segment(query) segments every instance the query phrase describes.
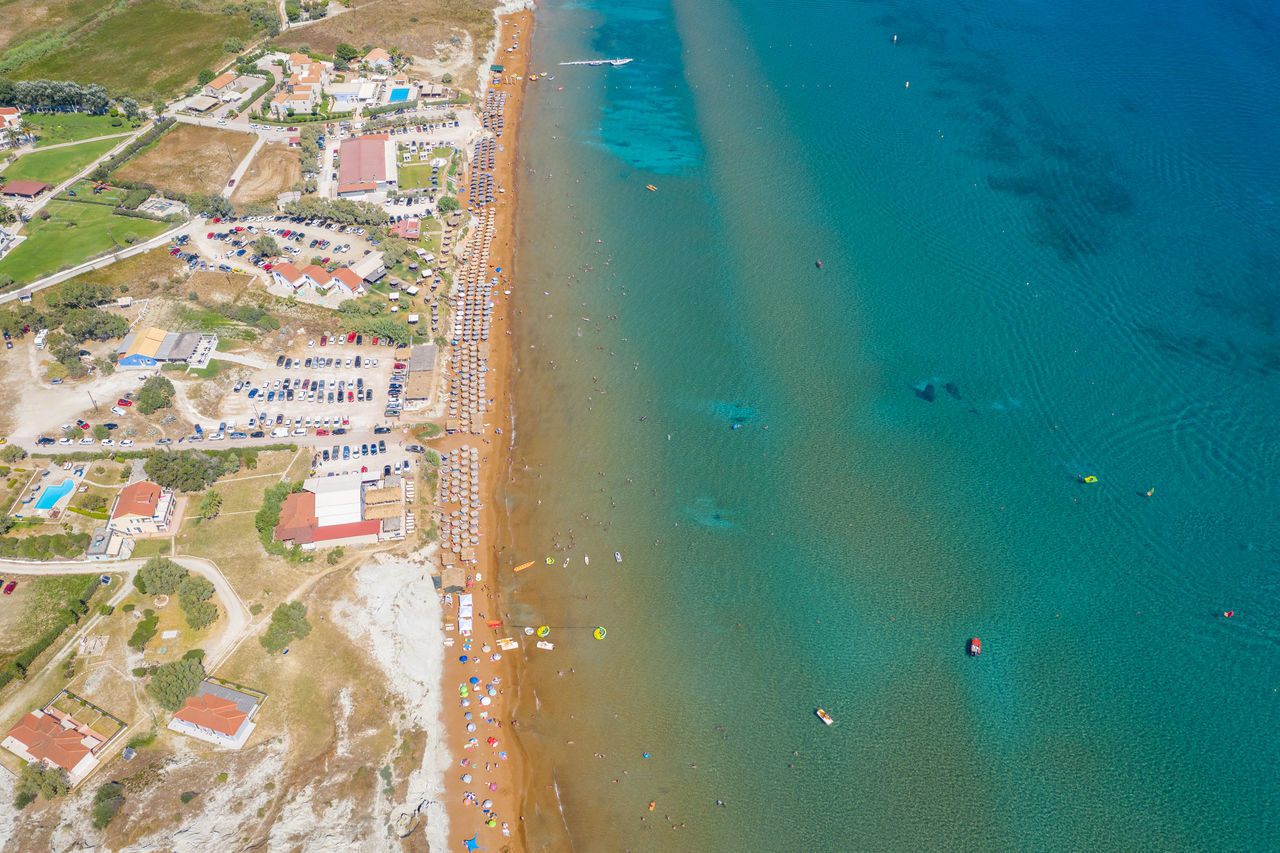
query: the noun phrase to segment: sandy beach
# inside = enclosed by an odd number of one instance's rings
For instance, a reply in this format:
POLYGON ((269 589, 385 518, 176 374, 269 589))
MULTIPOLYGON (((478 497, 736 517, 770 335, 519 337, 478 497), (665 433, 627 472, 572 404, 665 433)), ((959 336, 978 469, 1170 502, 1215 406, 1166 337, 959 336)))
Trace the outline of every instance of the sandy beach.
MULTIPOLYGON (((448 810, 448 850, 462 849, 463 842, 474 837, 482 848, 507 851, 525 850, 520 811, 528 776, 524 756, 510 726, 521 651, 500 652, 496 640, 509 636, 522 643, 527 639, 519 629, 505 624, 493 628, 486 623, 505 618, 497 582, 500 566, 496 534, 501 524, 497 499, 508 466, 510 341, 507 314, 514 285, 511 274, 514 237, 516 135, 533 22, 531 10, 502 14, 493 58, 485 58, 481 73, 492 63, 504 65, 504 73, 490 76, 486 92, 502 97, 502 135, 494 139, 493 202, 482 207, 472 168, 466 178, 468 192, 459 196, 474 216, 462 249, 469 257, 455 280, 455 293, 462 294, 469 280, 481 282, 498 279, 490 297, 493 305, 488 332, 480 424, 432 442, 431 448, 456 467, 477 463, 478 501, 476 563, 467 568, 467 592, 473 596, 474 617, 470 642, 459 634, 459 595, 446 596, 443 616, 446 644, 441 689, 445 741, 451 760, 444 781, 443 800, 448 810)), ((450 356, 450 373, 462 364, 466 355, 456 346, 450 356)))

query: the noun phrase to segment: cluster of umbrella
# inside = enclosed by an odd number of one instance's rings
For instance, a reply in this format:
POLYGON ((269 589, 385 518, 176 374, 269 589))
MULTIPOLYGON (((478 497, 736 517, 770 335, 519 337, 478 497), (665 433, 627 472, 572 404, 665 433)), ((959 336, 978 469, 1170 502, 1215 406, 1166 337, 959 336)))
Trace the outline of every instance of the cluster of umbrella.
POLYGON ((461 509, 453 510, 440 519, 440 544, 442 549, 460 553, 465 548, 473 548, 479 544, 479 526, 481 503, 479 499, 479 460, 477 448, 464 445, 460 449, 443 454, 440 471, 439 504, 444 505, 458 503, 461 509))

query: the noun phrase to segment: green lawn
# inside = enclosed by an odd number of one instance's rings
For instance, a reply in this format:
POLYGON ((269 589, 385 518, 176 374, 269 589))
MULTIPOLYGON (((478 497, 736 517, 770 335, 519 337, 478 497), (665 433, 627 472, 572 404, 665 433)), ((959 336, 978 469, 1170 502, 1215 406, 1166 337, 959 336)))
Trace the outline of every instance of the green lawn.
POLYGON ((440 183, 436 185, 431 185, 431 168, 428 161, 420 164, 416 162, 407 165, 399 164, 397 170, 397 183, 402 190, 406 189, 423 188, 439 190, 443 185, 442 174, 437 172, 437 179, 440 183))
POLYGON ((103 154, 120 144, 121 139, 105 139, 44 151, 37 151, 24 155, 4 170, 4 177, 8 180, 36 180, 55 185, 67 180, 103 154))
POLYGON ((114 118, 108 115, 90 115, 82 113, 63 113, 49 114, 29 113, 24 115, 25 124, 37 135, 36 148, 97 137, 129 132, 131 128, 128 122, 119 117, 114 118), (121 122, 120 126, 111 126, 113 121, 121 122))
POLYGON ((116 216, 105 206, 54 200, 45 207, 52 216, 47 220, 34 219, 23 228, 28 238, 0 261, 0 274, 10 276, 18 283, 29 282, 66 266, 73 266, 94 254, 116 247, 125 247, 125 235, 132 234, 143 240, 164 231, 168 224, 137 218, 116 216))
POLYGON ((253 34, 246 14, 242 12, 229 16, 179 8, 165 0, 141 0, 121 13, 85 30, 62 48, 22 67, 10 76, 16 79, 69 79, 84 83, 100 83, 113 92, 127 92, 142 96, 153 91, 167 94, 193 83, 200 69, 217 66, 227 57, 222 48, 224 41, 233 36, 249 42, 253 34))

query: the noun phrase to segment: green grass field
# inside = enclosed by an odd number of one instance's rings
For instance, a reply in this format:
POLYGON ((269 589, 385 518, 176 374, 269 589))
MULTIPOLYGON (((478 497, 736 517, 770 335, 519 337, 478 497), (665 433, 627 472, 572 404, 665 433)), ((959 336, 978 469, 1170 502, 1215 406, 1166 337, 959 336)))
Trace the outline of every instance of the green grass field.
POLYGON ((108 187, 97 195, 93 195, 93 183, 88 180, 79 180, 70 189, 75 192, 77 197, 91 200, 114 207, 119 205, 127 193, 125 189, 118 187, 108 187))
POLYGON ((55 185, 67 180, 103 154, 120 144, 121 139, 105 139, 44 151, 37 151, 24 155, 4 170, 5 180, 36 180, 55 185))
POLYGON ((26 124, 37 136, 36 148, 86 139, 130 132, 131 128, 128 122, 119 117, 112 117, 108 115, 91 115, 80 113, 64 113, 48 114, 30 113, 23 116, 26 124), (119 126, 112 126, 113 121, 122 122, 119 126))
POLYGON ((168 226, 164 223, 129 217, 115 216, 109 207, 63 201, 51 201, 46 208, 52 216, 47 220, 34 219, 23 228, 28 239, 0 260, 0 274, 10 276, 18 283, 29 282, 55 271, 64 266, 74 266, 90 256, 112 248, 125 246, 125 235, 132 234, 144 240, 161 232, 168 226))
POLYGON ((18 78, 69 79, 84 83, 100 83, 112 91, 145 95, 150 92, 171 93, 193 82, 201 69, 219 65, 227 56, 222 49, 223 41, 233 36, 249 42, 253 33, 246 15, 239 13, 233 16, 183 9, 162 0, 143 0, 98 25, 89 27, 64 47, 22 67, 11 76, 18 78))
POLYGON ((431 185, 431 168, 428 161, 423 163, 398 164, 397 173, 397 181, 401 190, 421 188, 439 190, 443 186, 444 178, 443 170, 437 173, 438 185, 431 185))

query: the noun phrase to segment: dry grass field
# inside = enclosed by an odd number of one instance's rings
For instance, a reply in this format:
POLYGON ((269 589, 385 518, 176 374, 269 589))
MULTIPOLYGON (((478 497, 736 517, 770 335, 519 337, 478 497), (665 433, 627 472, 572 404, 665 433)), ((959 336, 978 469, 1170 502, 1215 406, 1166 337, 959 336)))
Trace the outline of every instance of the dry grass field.
POLYGON ((344 41, 357 46, 373 44, 388 48, 395 47, 410 55, 434 58, 439 46, 460 30, 469 33, 476 52, 482 48, 494 34, 493 11, 496 5, 492 0, 366 0, 352 10, 315 24, 282 34, 277 43, 287 47, 306 45, 319 52, 332 54, 338 43, 344 41))
POLYGON ((147 182, 159 188, 185 193, 196 192, 216 193, 221 191, 238 165, 253 145, 253 135, 243 133, 183 124, 165 134, 157 144, 121 167, 115 174, 119 179, 147 182))
POLYGON ((268 144, 260 149, 232 195, 232 201, 237 205, 254 202, 269 202, 274 204, 278 194, 287 191, 301 180, 301 169, 298 151, 279 144, 273 145, 268 144))

